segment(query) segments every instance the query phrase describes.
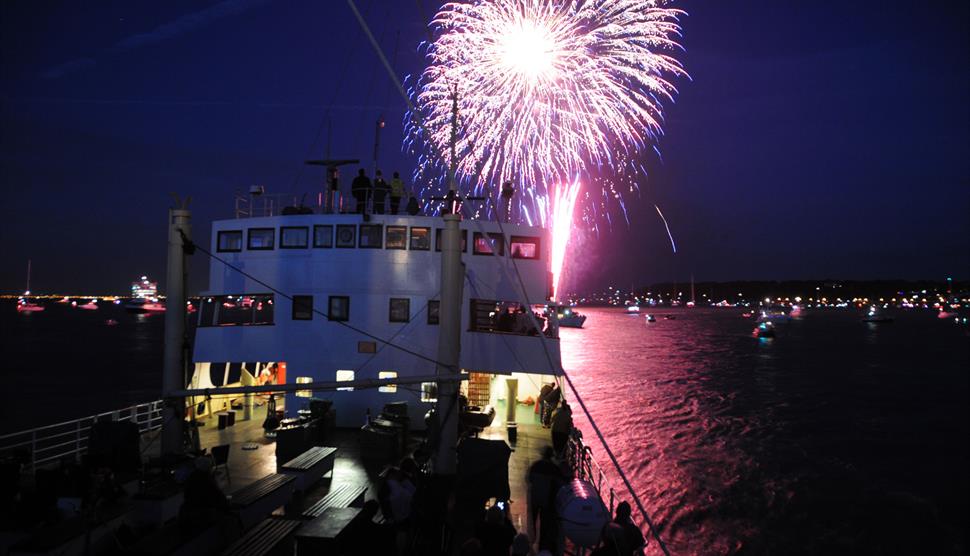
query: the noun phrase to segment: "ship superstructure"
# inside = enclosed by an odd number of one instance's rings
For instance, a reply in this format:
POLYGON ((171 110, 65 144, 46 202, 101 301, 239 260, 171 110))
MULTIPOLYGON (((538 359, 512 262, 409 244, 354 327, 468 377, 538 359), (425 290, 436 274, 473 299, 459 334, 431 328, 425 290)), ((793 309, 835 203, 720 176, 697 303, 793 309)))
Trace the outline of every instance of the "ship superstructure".
POLYGON ((157 298, 158 282, 150 281, 147 276, 141 276, 141 278, 131 283, 131 297, 134 299, 153 299, 157 298))
MULTIPOLYGON (((337 214, 298 214, 214 221, 212 228, 210 275, 209 289, 202 293, 194 350, 194 370, 189 389, 245 384, 327 382, 434 375, 437 349, 442 219, 422 216, 337 214), (406 348, 410 353, 384 343, 380 338, 406 348)), ((515 400, 536 399, 543 383, 552 382, 561 369, 557 323, 531 319, 525 314, 550 297, 549 242, 542 228, 473 220, 460 223, 465 280, 463 285, 460 366, 469 375, 461 389, 472 405, 509 405, 507 378, 517 379, 515 400)), ((389 401, 408 401, 411 423, 419 424, 436 399, 434 382, 409 387, 398 386, 316 393, 333 400, 339 426, 360 426, 368 412, 376 413, 389 401)), ((301 408, 305 392, 287 394, 287 412, 301 408)), ((194 403, 188 407, 205 412, 221 409, 229 400, 213 399, 210 407, 194 403)))

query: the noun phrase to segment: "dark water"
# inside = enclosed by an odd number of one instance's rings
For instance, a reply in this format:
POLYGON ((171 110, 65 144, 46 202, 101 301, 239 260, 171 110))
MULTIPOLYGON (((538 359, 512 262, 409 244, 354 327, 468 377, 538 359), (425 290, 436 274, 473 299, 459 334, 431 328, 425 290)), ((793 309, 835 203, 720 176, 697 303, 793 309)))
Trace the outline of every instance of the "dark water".
MULTIPOLYGON (((753 323, 734 310, 673 310, 678 318, 650 323, 619 311, 590 309, 585 330, 563 330, 563 362, 674 554, 957 554, 966 552, 968 515, 968 454, 970 345, 965 328, 923 312, 897 314, 894 323, 869 325, 851 311, 808 312, 802 319, 780 326, 776 340, 752 339, 753 323)), ((605 466, 610 464, 583 417, 577 423, 605 466)))
POLYGON ((157 399, 161 388, 164 315, 137 315, 128 313, 121 307, 103 301, 99 310, 90 311, 73 308, 65 304, 45 302, 46 311, 32 314, 17 314, 14 302, 0 302, 0 377, 5 385, 15 387, 5 391, 4 402, 0 407, 0 434, 71 419, 157 399), (118 325, 105 325, 107 319, 117 319, 118 325))
MULTIPOLYGON (((970 341, 966 329, 923 312, 898 313, 892 324, 866 325, 851 311, 808 312, 802 319, 780 326, 777 339, 762 342, 749 336, 754 324, 732 309, 663 311, 678 317, 650 324, 616 310, 590 309, 585 330, 563 330, 563 361, 674 554, 957 554, 966 552, 968 515, 968 429, 970 425, 970 341)), ((18 316, 12 303, 0 303, 0 344, 3 356, 2 381, 10 387, 0 408, 0 434, 154 399, 160 387, 163 316, 134 316, 111 304, 90 312, 50 303, 44 313, 18 316), (104 325, 109 317, 120 321, 116 326, 104 325)), ((577 407, 577 421, 604 466, 609 463, 577 407)))

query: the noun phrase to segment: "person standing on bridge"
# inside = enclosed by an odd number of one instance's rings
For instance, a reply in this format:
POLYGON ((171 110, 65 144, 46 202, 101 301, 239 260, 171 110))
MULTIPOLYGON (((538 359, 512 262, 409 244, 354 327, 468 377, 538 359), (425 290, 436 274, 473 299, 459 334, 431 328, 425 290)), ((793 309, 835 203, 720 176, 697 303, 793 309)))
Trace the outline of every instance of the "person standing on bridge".
POLYGON ((400 179, 399 172, 393 172, 393 177, 390 183, 390 214, 397 215, 398 213, 400 202, 404 194, 404 186, 403 181, 400 179))
POLYGON ((372 189, 371 180, 365 175, 365 170, 361 168, 357 176, 353 181, 351 185, 351 191, 356 203, 356 212, 363 215, 366 211, 367 201, 372 189))

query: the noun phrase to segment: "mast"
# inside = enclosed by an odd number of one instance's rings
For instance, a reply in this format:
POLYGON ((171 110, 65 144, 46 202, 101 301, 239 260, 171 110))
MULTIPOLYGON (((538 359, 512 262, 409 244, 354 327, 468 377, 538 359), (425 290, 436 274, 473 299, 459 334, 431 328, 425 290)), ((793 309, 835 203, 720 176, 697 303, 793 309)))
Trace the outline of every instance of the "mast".
POLYGON ((31 259, 28 259, 27 270, 27 279, 25 295, 29 295, 30 293, 30 288, 31 266, 31 259))
POLYGON ((186 303, 185 291, 186 283, 186 274, 184 241, 191 239, 191 217, 187 199, 183 202, 177 202, 178 208, 169 209, 168 252, 166 282, 166 300, 162 394, 165 400, 161 441, 162 456, 180 454, 183 448, 184 399, 171 394, 185 387, 184 370, 186 303))
MULTIPOLYGON (((459 373, 460 339, 462 292, 464 275, 460 252, 460 238, 457 189, 455 180, 458 103, 458 93, 456 85, 451 94, 452 108, 450 156, 448 175, 449 190, 445 199, 446 212, 443 216, 445 226, 442 233, 440 324, 437 373, 439 377, 452 377, 459 373)), ((440 428, 439 443, 434 462, 434 473, 440 476, 450 476, 456 473, 456 452, 458 425, 458 384, 454 381, 439 381, 436 407, 440 428)))

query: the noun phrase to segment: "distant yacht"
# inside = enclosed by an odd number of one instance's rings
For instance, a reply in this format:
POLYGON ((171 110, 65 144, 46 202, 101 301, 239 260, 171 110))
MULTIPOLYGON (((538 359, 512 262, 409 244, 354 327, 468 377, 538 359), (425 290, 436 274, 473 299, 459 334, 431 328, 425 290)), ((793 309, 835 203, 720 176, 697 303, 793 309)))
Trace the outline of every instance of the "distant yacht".
POLYGON ((150 281, 147 276, 141 276, 139 280, 132 282, 131 287, 131 299, 124 306, 126 311, 136 313, 155 313, 166 311, 165 305, 160 302, 157 297, 157 282, 150 281))
POLYGON ((29 301, 27 298, 30 294, 31 260, 28 260, 27 271, 27 286, 23 295, 17 300, 17 311, 21 313, 25 313, 40 312, 45 310, 45 307, 36 303, 29 301))
POLYGON ((893 318, 880 313, 878 308, 874 305, 872 305, 869 310, 866 316, 862 320, 869 323, 879 323, 892 322, 893 318))
POLYGON ((559 327, 582 328, 587 318, 587 316, 566 305, 549 305, 546 312, 550 313, 555 312, 558 318, 559 327))

